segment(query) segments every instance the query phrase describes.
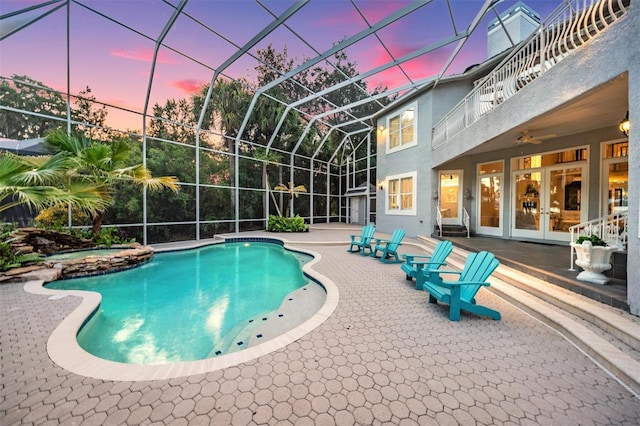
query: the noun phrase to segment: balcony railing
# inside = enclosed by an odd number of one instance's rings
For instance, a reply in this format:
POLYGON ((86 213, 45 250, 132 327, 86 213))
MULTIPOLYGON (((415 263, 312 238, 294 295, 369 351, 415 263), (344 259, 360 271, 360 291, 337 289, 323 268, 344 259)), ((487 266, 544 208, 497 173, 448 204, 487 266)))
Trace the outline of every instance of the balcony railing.
POLYGON ((432 148, 434 149, 444 144, 451 138, 469 126, 551 68, 574 51, 587 43, 627 13, 630 0, 567 0, 548 17, 535 32, 526 39, 489 74, 433 128, 432 148))
MULTIPOLYGON (((619 251, 625 251, 627 246, 627 230, 628 212, 606 216, 576 225, 570 227, 569 230, 571 237, 571 243, 575 243, 580 236, 585 236, 596 235, 605 242, 609 246, 617 247, 619 251)), ((574 270, 574 249, 572 245, 571 252, 570 270, 574 270)))

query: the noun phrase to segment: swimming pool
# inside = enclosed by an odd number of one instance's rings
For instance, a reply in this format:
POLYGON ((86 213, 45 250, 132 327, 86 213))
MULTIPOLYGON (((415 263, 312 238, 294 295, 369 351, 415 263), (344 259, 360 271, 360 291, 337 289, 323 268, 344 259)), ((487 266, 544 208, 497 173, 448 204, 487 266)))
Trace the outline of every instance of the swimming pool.
POLYGON ((88 352, 103 359, 132 364, 163 364, 204 359, 226 354, 247 347, 251 337, 256 338, 252 332, 259 324, 275 315, 285 315, 278 310, 291 293, 307 285, 318 286, 302 273, 302 266, 312 260, 311 256, 286 250, 282 245, 264 242, 236 242, 208 246, 196 249, 157 254, 152 261, 142 266, 114 274, 54 282, 48 285, 47 289, 88 290, 102 294, 102 302, 96 311, 80 330, 77 336, 78 344, 88 352))

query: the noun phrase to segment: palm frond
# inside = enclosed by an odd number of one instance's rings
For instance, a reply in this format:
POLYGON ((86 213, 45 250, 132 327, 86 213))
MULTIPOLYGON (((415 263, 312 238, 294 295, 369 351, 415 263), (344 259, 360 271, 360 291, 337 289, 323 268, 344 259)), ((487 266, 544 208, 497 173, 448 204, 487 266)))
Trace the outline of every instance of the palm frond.
POLYGON ((144 183, 145 187, 152 190, 156 190, 160 189, 167 188, 171 190, 176 194, 179 190, 180 186, 179 186, 177 177, 171 176, 164 176, 160 177, 154 177, 147 179, 144 183))

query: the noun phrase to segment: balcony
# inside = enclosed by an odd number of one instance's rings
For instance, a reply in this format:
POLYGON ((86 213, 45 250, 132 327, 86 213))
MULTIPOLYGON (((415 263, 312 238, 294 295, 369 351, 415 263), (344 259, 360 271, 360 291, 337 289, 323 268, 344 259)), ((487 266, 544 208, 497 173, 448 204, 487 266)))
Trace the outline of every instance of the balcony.
POLYGON ((432 148, 435 149, 445 144, 450 139, 474 123, 556 65, 573 52, 585 45, 627 14, 630 0, 594 0, 588 1, 570 0, 554 11, 541 25, 537 31, 533 33, 516 48, 433 128, 432 148))

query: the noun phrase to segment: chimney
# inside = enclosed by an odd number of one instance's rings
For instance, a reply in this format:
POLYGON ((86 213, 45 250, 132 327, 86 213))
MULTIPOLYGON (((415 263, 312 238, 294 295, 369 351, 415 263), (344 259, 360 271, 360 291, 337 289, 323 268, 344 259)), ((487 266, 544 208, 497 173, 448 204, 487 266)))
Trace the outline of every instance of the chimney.
POLYGON ((527 37, 540 26, 540 17, 538 13, 522 2, 519 1, 500 15, 500 20, 496 18, 489 22, 487 38, 487 51, 488 59, 512 47, 511 40, 515 46, 527 37), (509 36, 505 33, 505 27, 508 32, 509 36))

